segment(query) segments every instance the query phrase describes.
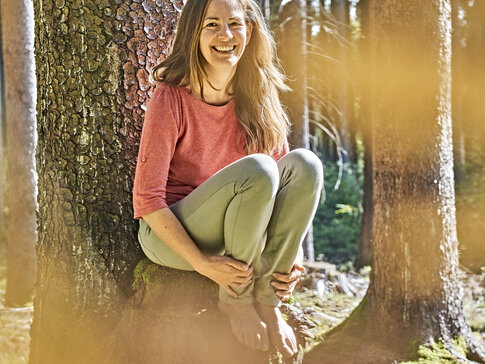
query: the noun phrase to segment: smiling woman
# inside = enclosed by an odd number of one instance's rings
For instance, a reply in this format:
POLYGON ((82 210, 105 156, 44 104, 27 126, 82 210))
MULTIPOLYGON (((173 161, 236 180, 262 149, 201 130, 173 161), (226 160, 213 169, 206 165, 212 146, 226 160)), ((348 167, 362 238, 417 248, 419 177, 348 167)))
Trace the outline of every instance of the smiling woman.
POLYGON ((158 84, 147 107, 140 146, 133 195, 135 218, 140 219, 139 242, 147 257, 158 264, 181 270, 194 270, 216 282, 220 286, 218 307, 229 316, 233 332, 239 341, 251 348, 266 351, 272 346, 278 348, 283 355, 290 357, 297 353, 295 334, 283 319, 279 310, 280 300, 289 298, 302 272, 301 242, 314 215, 322 186, 323 172, 320 160, 310 151, 300 149, 289 152, 287 143, 288 119, 280 104, 278 90, 286 90, 282 76, 274 62, 274 44, 257 4, 251 0, 188 0, 180 17, 172 54, 152 70, 152 77, 158 84))

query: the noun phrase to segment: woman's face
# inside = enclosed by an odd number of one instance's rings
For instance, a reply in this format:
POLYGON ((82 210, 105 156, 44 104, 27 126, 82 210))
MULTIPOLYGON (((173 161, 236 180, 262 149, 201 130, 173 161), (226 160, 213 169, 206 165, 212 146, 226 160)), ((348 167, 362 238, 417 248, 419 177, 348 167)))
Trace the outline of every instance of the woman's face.
POLYGON ((252 24, 246 24, 243 10, 237 1, 233 0, 211 0, 208 6, 200 37, 199 47, 205 60, 206 71, 212 72, 234 70, 250 39, 252 24))

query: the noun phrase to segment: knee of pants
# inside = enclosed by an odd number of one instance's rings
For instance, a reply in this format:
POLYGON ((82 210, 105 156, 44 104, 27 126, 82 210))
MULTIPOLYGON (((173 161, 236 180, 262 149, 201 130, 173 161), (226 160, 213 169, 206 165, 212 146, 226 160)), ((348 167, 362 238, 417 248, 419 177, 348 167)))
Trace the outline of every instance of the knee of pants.
MULTIPOLYGON (((267 155, 258 153, 247 156, 240 160, 241 166, 245 177, 244 180, 250 183, 257 190, 261 197, 265 195, 275 198, 279 184, 279 174, 278 167, 275 160, 271 157, 267 155)), ((243 188, 246 187, 243 183, 243 188)))
POLYGON ((304 185, 321 187, 323 183, 323 168, 322 163, 318 157, 311 151, 303 148, 299 148, 292 151, 285 156, 288 159, 296 178, 304 185))

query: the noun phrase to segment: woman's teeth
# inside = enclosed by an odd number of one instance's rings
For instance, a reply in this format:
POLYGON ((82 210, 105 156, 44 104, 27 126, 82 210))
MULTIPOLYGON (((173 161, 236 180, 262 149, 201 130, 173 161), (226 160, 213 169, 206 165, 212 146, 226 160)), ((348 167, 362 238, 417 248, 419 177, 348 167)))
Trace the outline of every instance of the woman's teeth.
POLYGON ((213 47, 216 51, 223 52, 227 52, 231 51, 235 49, 235 46, 217 46, 213 47))

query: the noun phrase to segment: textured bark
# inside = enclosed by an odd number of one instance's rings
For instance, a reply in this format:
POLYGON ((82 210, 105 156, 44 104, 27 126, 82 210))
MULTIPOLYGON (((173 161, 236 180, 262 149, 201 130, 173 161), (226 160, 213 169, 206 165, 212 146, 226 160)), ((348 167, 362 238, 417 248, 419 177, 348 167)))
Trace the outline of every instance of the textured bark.
MULTIPOLYGON (((279 20, 282 27, 280 41, 278 51, 278 55, 282 63, 283 68, 288 78, 288 86, 293 90, 286 94, 282 95, 283 104, 287 107, 287 111, 292 124, 289 141, 291 149, 298 148, 304 148, 309 149, 310 145, 309 140, 309 126, 308 103, 306 79, 307 75, 306 58, 307 58, 306 47, 307 34, 306 27, 306 5, 305 0, 292 0, 283 5, 279 12, 279 20)), ((311 225, 303 242, 304 255, 306 260, 314 262, 313 229, 311 225)))
POLYGON ((459 283, 457 278, 458 260, 456 231, 451 122, 451 9, 449 0, 417 1, 390 0, 385 2, 372 2, 370 7, 372 54, 374 81, 372 90, 371 117, 373 124, 373 180, 374 184, 373 267, 369 289, 363 302, 345 322, 331 333, 325 341, 307 357, 310 363, 325 359, 329 363, 386 363, 415 356, 417 344, 430 342, 440 336, 458 359, 464 360, 451 348, 450 339, 456 336, 463 336, 469 344, 469 358, 485 361, 485 353, 474 341, 462 310, 459 283), (360 352, 342 352, 338 345, 343 338, 360 347, 367 347, 368 357, 360 352), (372 349, 387 351, 382 358, 373 356, 372 349))
POLYGON ((38 136, 37 161, 39 177, 38 277, 32 330, 31 363, 94 363, 111 362, 106 342, 119 318, 125 296, 130 293, 134 266, 141 256, 136 237, 137 225, 133 217, 131 195, 138 143, 142 126, 143 106, 149 94, 148 70, 168 53, 182 1, 176 0, 115 1, 73 0, 40 0, 34 2, 36 34, 35 42, 38 88, 38 136))
POLYGON ((9 226, 7 236, 7 281, 6 304, 10 306, 20 306, 31 301, 36 273, 35 243, 36 239, 36 182, 34 152, 36 135, 35 130, 35 79, 33 45, 34 36, 33 17, 33 9, 30 1, 9 0, 2 2, 2 26, 5 79, 7 164, 7 181, 9 188, 9 226))

